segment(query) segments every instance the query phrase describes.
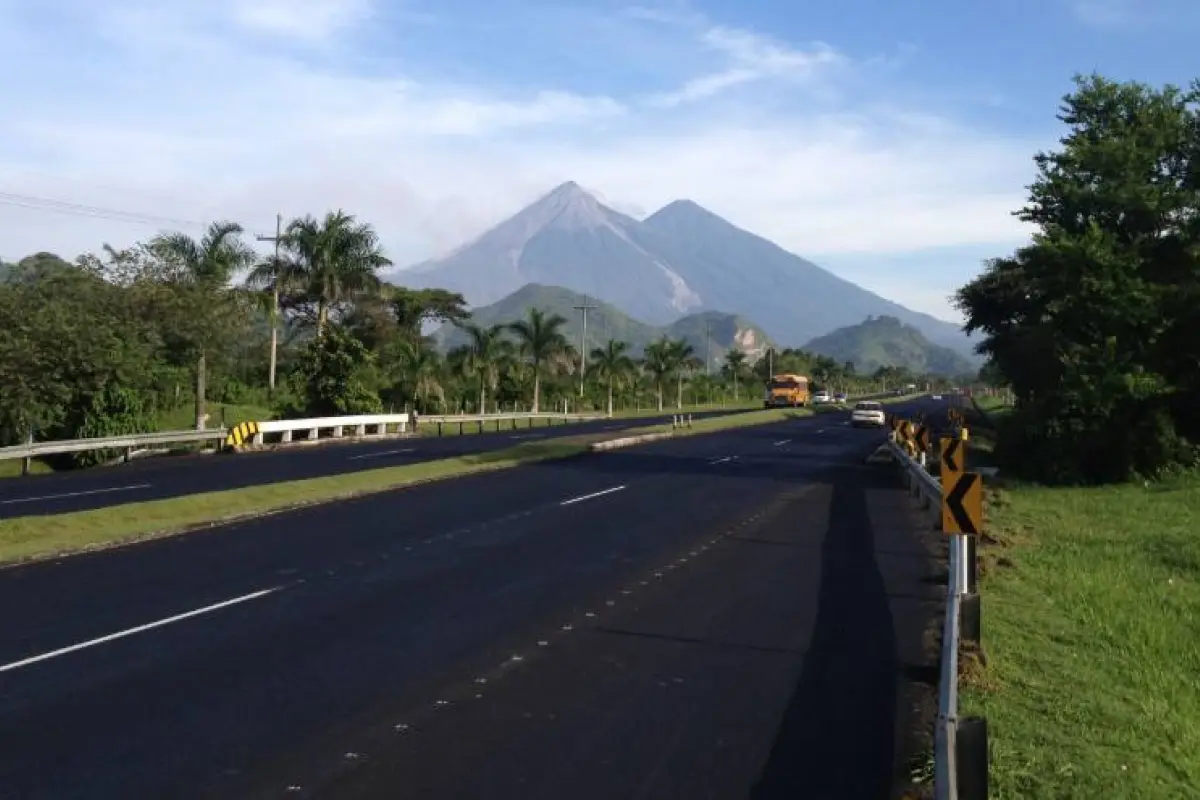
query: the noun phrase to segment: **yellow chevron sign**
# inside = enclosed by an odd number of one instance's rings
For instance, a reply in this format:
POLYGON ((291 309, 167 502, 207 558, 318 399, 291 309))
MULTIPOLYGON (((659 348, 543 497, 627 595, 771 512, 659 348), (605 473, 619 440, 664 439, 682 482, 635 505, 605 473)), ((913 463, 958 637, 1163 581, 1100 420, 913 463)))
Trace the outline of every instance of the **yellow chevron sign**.
POLYGON ((244 422, 237 425, 231 429, 226 438, 225 443, 227 447, 239 447, 253 439, 253 437, 259 433, 259 422, 244 422))

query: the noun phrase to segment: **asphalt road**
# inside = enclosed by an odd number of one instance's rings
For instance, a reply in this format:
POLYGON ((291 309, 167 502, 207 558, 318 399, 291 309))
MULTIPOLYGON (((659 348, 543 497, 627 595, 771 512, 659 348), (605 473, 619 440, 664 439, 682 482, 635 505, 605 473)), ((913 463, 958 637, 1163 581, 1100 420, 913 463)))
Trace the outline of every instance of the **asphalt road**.
MULTIPOLYGON (((258 452, 231 454, 153 457, 109 467, 0 480, 0 518, 53 514, 294 480, 327 476, 504 449, 524 442, 591 433, 617 431, 670 422, 670 413, 664 416, 605 420, 476 434, 351 441, 258 452)), ((713 411, 693 413, 695 419, 741 412, 713 411)))
POLYGON ((430 485, 144 544, 0 571, 0 745, 0 796, 25 798, 360 797, 469 798, 883 798, 888 792, 911 721, 905 692, 937 670, 922 635, 939 614, 936 568, 930 563, 927 527, 889 469, 861 463, 882 437, 828 416, 667 442, 430 485))

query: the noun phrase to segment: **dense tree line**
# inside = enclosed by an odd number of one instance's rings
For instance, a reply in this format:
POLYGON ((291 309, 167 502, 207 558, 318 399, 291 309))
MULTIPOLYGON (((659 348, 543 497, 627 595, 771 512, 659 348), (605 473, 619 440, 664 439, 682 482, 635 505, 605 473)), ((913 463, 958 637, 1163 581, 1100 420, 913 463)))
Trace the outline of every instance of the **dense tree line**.
POLYGON ((389 265, 373 228, 342 212, 293 220, 280 237, 278 254, 264 259, 246 244, 240 225, 216 222, 198 239, 172 232, 120 251, 108 247, 70 263, 46 252, 3 267, 0 283, 0 407, 0 443, 67 438, 148 431, 161 427, 164 416, 201 426, 240 421, 209 417, 209 402, 255 407, 279 416, 335 415, 413 409, 423 413, 516 410, 599 410, 636 407, 666 409, 691 403, 757 401, 770 372, 799 372, 834 390, 885 389, 917 378, 889 368, 870 376, 856 376, 852 366, 796 350, 781 350, 752 363, 742 351, 732 350, 712 375, 686 341, 662 338, 634 359, 626 342, 610 341, 587 354, 585 379, 579 380, 583 360, 564 334, 566 319, 534 309, 510 324, 482 327, 471 322, 463 296, 440 290, 411 290, 382 281, 380 271, 389 265), (468 343, 442 355, 426 335, 431 324, 449 321, 465 329, 468 343))
POLYGON ((1058 151, 1036 155, 1037 175, 1019 217, 1038 226, 1032 243, 1009 256, 991 261, 982 275, 958 291, 958 304, 968 317, 968 328, 986 334, 980 351, 990 358, 987 375, 1010 384, 1017 406, 1005 426, 1000 457, 1032 479, 1057 482, 1099 482, 1145 476, 1196 464, 1200 425, 1200 84, 1186 91, 1170 86, 1160 89, 1091 76, 1076 78, 1076 89, 1066 97, 1058 118, 1068 127, 1058 151))

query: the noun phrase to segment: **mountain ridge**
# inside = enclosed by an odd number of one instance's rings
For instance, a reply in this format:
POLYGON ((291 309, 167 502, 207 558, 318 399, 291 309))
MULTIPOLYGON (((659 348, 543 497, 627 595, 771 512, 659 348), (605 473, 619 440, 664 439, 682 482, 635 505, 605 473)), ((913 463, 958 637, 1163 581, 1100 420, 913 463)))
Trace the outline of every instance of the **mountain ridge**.
MULTIPOLYGON (((638 355, 646 345, 664 336, 683 339, 692 345, 698 358, 705 361, 711 339, 711 366, 718 368, 726 352, 735 347, 746 353, 749 360, 754 361, 772 344, 756 324, 740 315, 710 310, 684 316, 665 326, 654 325, 634 318, 612 304, 589 296, 586 303, 595 307, 588 312, 588 349, 600 346, 610 338, 628 342, 632 355, 638 355)), ((508 323, 523 317, 530 307, 562 315, 567 321, 563 331, 574 347, 580 347, 582 323, 581 314, 574 307, 584 299, 581 294, 564 287, 530 283, 495 303, 473 309, 470 322, 483 326, 508 323)), ((465 334, 450 322, 439 327, 432 335, 438 350, 446 351, 467 341, 465 334)))
POLYGON ((914 327, 906 325, 897 318, 888 316, 870 317, 857 325, 843 327, 809 341, 803 349, 833 358, 840 363, 849 362, 854 364, 856 372, 869 375, 884 366, 903 367, 915 374, 934 374, 948 376, 973 374, 978 368, 966 357, 950 348, 933 343, 914 327))
POLYGON ((392 273, 391 278, 417 288, 441 287, 462 293, 472 306, 489 306, 530 283, 559 286, 610 302, 629 315, 653 325, 665 326, 682 316, 705 310, 730 309, 756 321, 773 340, 793 346, 871 316, 890 315, 916 327, 930 340, 971 357, 971 342, 957 324, 909 309, 848 281, 687 199, 674 200, 640 221, 606 206, 571 180, 449 253, 392 273))

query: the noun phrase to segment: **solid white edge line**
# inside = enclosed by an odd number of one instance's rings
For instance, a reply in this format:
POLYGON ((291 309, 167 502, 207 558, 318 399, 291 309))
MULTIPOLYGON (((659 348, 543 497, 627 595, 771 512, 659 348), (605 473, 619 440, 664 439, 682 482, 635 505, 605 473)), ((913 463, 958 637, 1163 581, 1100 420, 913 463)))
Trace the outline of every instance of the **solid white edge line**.
POLYGON ((620 485, 589 494, 561 501, 560 505, 564 506, 577 503, 609 494, 626 489, 626 485, 620 485))
POLYGON ((105 643, 204 614, 261 597, 277 591, 283 587, 272 587, 173 616, 56 650, 8 664, 0 666, 0 673, 6 672, 105 643))
POLYGON ((391 450, 357 455, 348 457, 350 460, 354 460, 385 456, 390 455, 401 454, 415 452, 415 448, 402 448, 404 449, 391 450))
POLYGON ((81 491, 32 497, 0 500, 0 505, 16 504, 87 496, 117 492, 152 488, 150 483, 123 486, 81 491))

